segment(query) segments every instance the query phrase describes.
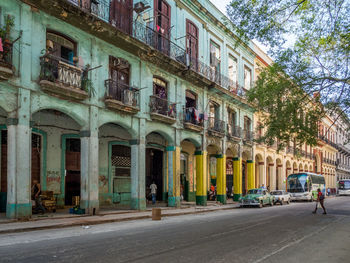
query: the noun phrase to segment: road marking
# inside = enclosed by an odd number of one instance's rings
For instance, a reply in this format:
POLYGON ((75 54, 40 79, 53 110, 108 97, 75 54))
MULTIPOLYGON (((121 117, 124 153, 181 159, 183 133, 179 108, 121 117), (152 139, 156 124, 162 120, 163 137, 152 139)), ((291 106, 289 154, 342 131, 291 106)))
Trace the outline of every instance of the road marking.
POLYGON ((264 261, 270 257, 271 257, 288 248, 294 245, 298 244, 306 239, 318 234, 323 231, 330 225, 336 222, 340 221, 340 219, 337 220, 332 222, 320 228, 315 232, 313 232, 301 238, 291 242, 272 252, 257 260, 252 263, 259 263, 264 261))

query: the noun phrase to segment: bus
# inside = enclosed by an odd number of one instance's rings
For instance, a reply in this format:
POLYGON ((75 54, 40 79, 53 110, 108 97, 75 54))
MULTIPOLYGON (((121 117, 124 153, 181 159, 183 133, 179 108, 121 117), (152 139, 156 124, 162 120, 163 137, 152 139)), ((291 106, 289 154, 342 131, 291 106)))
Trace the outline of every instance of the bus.
POLYGON ((342 179, 344 180, 339 180, 338 183, 338 195, 350 195, 350 179, 342 179))
POLYGON ((325 195, 325 190, 326 188, 325 183, 325 179, 323 175, 306 172, 304 173, 298 173, 292 174, 287 177, 287 190, 290 194, 292 200, 299 200, 310 201, 317 200, 317 189, 320 188, 321 192, 325 195))

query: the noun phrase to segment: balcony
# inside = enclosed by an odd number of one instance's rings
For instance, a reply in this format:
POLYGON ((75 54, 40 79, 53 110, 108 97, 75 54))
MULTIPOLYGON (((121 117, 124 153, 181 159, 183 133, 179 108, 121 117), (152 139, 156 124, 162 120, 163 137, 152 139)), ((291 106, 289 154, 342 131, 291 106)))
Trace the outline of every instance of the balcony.
POLYGON ((163 99, 157 96, 153 95, 151 96, 150 97, 150 115, 152 120, 155 120, 169 124, 174 124, 176 121, 176 103, 172 103, 167 100, 168 99, 163 99))
POLYGON ((183 120, 183 124, 185 129, 188 129, 196 132, 200 132, 203 130, 204 126, 204 119, 203 114, 199 113, 200 112, 196 109, 192 107, 190 108, 184 108, 183 113, 184 113, 183 120))
POLYGON ((228 123, 227 128, 227 137, 232 140, 239 142, 241 140, 242 136, 242 131, 241 127, 237 126, 229 125, 228 123))
POLYGON ((105 81, 106 92, 105 103, 107 108, 130 114, 136 114, 139 110, 139 90, 122 83, 119 83, 110 79, 105 81))
POLYGON ((13 76, 12 56, 13 43, 5 42, 3 44, 3 52, 0 52, 0 80, 7 80, 13 76))
POLYGON ((248 130, 243 130, 243 141, 246 145, 247 144, 251 145, 253 142, 254 135, 252 131, 248 130))
POLYGON ((218 137, 224 137, 225 135, 225 122, 221 120, 216 119, 216 117, 209 117, 208 120, 208 131, 209 135, 210 135, 218 137))
POLYGON ((294 152, 294 148, 290 146, 287 146, 286 151, 287 154, 293 154, 294 152))
POLYGON ((83 100, 87 99, 89 96, 87 92, 88 87, 87 86, 89 81, 87 77, 87 73, 80 68, 73 65, 70 61, 65 61, 61 58, 56 57, 52 55, 45 55, 41 57, 41 63, 40 81, 39 83, 43 91, 51 95, 59 97, 64 99, 83 100))

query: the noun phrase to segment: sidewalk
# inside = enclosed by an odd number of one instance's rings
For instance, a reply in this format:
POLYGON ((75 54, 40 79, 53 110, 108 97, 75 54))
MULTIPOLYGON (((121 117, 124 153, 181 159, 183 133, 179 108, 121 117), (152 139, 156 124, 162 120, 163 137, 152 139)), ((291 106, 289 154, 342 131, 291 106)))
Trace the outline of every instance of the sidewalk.
MULTIPOLYGON (((75 226, 91 225, 125 221, 147 219, 152 217, 152 208, 148 207, 146 211, 120 210, 102 210, 99 214, 94 216, 80 215, 60 214, 50 217, 37 217, 27 221, 0 220, 0 234, 5 234, 9 233, 33 231, 37 230, 50 229, 63 228, 75 226)), ((239 207, 239 203, 234 203, 223 205, 211 202, 206 206, 189 206, 184 205, 180 208, 162 207, 162 217, 172 216, 176 216, 209 212, 231 209, 239 207)))

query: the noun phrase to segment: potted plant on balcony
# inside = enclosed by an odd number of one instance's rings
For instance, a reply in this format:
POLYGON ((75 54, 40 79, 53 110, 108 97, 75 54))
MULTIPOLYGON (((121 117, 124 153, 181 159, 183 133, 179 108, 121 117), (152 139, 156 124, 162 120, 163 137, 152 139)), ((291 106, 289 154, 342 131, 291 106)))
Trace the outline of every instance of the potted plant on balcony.
POLYGON ((14 19, 12 16, 8 15, 6 16, 5 17, 5 22, 4 26, 0 27, 0 61, 6 60, 7 53, 10 52, 12 43, 11 43, 10 39, 10 35, 12 28, 14 25, 14 19))

